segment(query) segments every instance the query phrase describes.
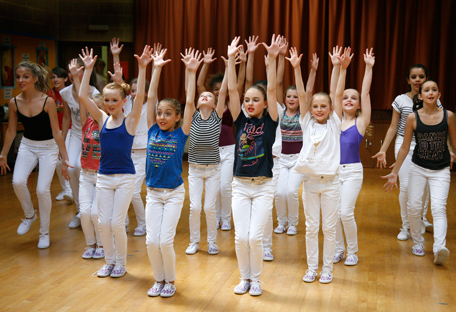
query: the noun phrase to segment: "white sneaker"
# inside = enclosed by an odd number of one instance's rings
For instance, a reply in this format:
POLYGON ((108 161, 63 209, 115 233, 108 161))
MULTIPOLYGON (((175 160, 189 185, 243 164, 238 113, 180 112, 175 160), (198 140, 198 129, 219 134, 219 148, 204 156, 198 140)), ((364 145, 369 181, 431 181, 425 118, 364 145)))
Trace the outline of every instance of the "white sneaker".
POLYGON ((281 224, 280 223, 274 231, 274 233, 279 234, 281 234, 285 232, 286 228, 286 226, 281 224))
POLYGON ((333 276, 331 272, 327 270, 323 270, 320 277, 319 282, 324 284, 332 282, 333 278, 333 276))
POLYGON ((333 262, 334 264, 339 262, 343 260, 345 258, 344 253, 345 252, 336 252, 334 256, 333 262))
POLYGON ((427 232, 433 232, 433 224, 431 223, 427 220, 423 220, 423 222, 425 226, 427 232))
POLYGON ((101 259, 105 257, 105 255, 103 247, 97 247, 93 256, 91 257, 94 259, 101 259))
POLYGON ((230 222, 223 222, 221 228, 222 231, 227 231, 231 230, 231 227, 230 222))
POLYGON ((24 220, 23 218, 21 223, 17 229, 17 233, 18 235, 22 235, 26 234, 29 230, 34 221, 38 220, 37 219, 37 216, 36 211, 35 209, 34 216, 30 219, 25 218, 24 220))
POLYGON ((50 241, 49 234, 43 234, 45 235, 40 235, 39 238, 38 246, 36 246, 40 249, 45 249, 49 247, 50 245, 50 241))
POLYGON ((146 235, 147 231, 146 232, 146 227, 137 227, 135 230, 134 234, 132 235, 137 237, 139 236, 143 236, 146 235))
POLYGON ((412 248, 412 253, 417 256, 423 256, 425 255, 424 246, 423 244, 419 243, 420 244, 415 244, 412 248))
POLYGON ((208 248, 208 254, 213 255, 218 254, 219 252, 218 246, 214 243, 209 243, 208 248))
POLYGON ((152 297, 156 297, 160 295, 162 290, 163 290, 164 286, 165 285, 157 282, 155 282, 153 286, 149 289, 148 293, 147 291, 148 296, 152 297))
POLYGON ((81 224, 80 215, 78 212, 73 219, 70 221, 69 226, 70 229, 74 229, 80 226, 81 224))
POLYGON ((445 260, 449 257, 449 251, 445 246, 435 253, 434 263, 437 265, 442 265, 445 260))
POLYGON ((73 203, 73 196, 71 192, 64 192, 63 197, 69 204, 73 203))
POLYGON ((82 256, 83 259, 91 259, 93 258, 96 251, 96 249, 92 247, 90 247, 90 246, 86 248, 86 250, 82 256))
POLYGON ((250 282, 245 280, 241 280, 241 281, 234 289, 234 293, 237 294, 244 294, 249 290, 250 286, 250 282))
POLYGON ((272 250, 269 248, 264 248, 263 251, 263 261, 273 261, 274 259, 274 255, 273 257, 272 250))
POLYGON ((259 281, 252 281, 250 284, 249 294, 252 296, 258 296, 262 294, 262 289, 259 281))
POLYGON ((110 277, 116 278, 124 276, 127 272, 126 267, 123 265, 115 265, 111 272, 110 277))
POLYGON ((199 249, 199 247, 198 243, 190 243, 185 252, 187 253, 185 254, 191 255, 195 254, 199 249))
POLYGON ((397 237, 397 239, 403 241, 408 240, 409 236, 409 232, 408 229, 404 229, 402 228, 401 227, 400 232, 397 237))
POLYGON ((64 200, 64 195, 65 191, 60 192, 58 195, 57 195, 55 199, 58 201, 60 201, 64 200))
POLYGON ((297 230, 296 226, 290 225, 292 226, 289 226, 287 231, 287 235, 292 236, 297 234, 297 230))
POLYGON ((160 296, 164 298, 171 297, 175 294, 176 290, 176 286, 170 283, 166 283, 162 290, 160 294, 160 296))
POLYGON ((355 266, 358 262, 359 259, 358 258, 356 254, 351 254, 347 256, 347 259, 346 259, 344 264, 347 266, 355 266))
POLYGON ((317 275, 317 272, 313 270, 309 269, 308 270, 307 269, 303 278, 303 281, 309 283, 314 282, 317 275))

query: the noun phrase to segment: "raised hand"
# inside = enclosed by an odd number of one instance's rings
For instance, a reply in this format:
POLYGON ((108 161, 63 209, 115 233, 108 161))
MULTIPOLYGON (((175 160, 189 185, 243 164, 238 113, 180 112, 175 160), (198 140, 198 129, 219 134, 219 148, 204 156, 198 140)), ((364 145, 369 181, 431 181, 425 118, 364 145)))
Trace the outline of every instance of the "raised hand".
POLYGON ((159 55, 162 49, 162 45, 159 43, 154 43, 153 47, 154 55, 159 55))
POLYGON ((136 54, 133 56, 137 59, 139 67, 145 68, 153 59, 152 56, 153 49, 148 45, 146 45, 141 56, 139 56, 136 54))
POLYGON ((280 46, 279 54, 285 56, 287 54, 288 44, 288 43, 285 37, 283 35, 281 38, 281 44, 280 42, 281 48, 280 46))
POLYGON ((397 190, 397 174, 395 173, 391 173, 385 176, 381 176, 381 178, 389 180, 384 184, 383 188, 385 191, 390 192, 393 190, 394 186, 395 186, 397 190))
MULTIPOLYGON (((300 66, 301 61, 303 54, 298 55, 296 47, 292 47, 289 51, 290 51, 290 55, 289 59, 288 57, 284 58, 291 62, 291 64, 293 68, 300 66)), ((318 65, 318 60, 317 62, 317 67, 318 65)))
POLYGON ((344 49, 344 53, 339 57, 338 55, 338 58, 340 62, 342 68, 346 69, 349 65, 354 54, 351 53, 351 48, 349 47, 344 49))
POLYGON ((191 71, 196 72, 198 68, 203 61, 203 57, 201 53, 197 50, 195 51, 194 51, 190 54, 190 58, 187 62, 184 58, 182 60, 186 66, 189 71, 191 71))
POLYGON ((160 53, 159 54, 155 53, 154 57, 153 55, 154 63, 154 67, 162 67, 166 64, 172 61, 170 60, 172 59, 164 60, 164 57, 167 51, 167 49, 161 49, 160 53))
POLYGON ((317 71, 319 63, 319 58, 318 58, 316 53, 313 53, 313 57, 311 61, 311 69, 315 71, 317 71))
POLYGON ((80 76, 83 71, 84 67, 79 67, 78 69, 77 60, 76 58, 71 60, 69 65, 68 67, 69 71, 73 77, 77 77, 80 76))
MULTIPOLYGON (((240 57, 238 53, 237 52, 235 59, 235 65, 237 65, 241 63, 241 61, 239 59, 240 57)), ((221 58, 224 62, 225 63, 225 67, 229 66, 228 65, 228 59, 227 59, 223 56, 221 56, 221 58)))
POLYGON ((235 56, 237 52, 241 47, 241 45, 238 46, 238 44, 240 40, 240 36, 238 36, 234 38, 231 43, 228 47, 228 54, 227 52, 228 57, 230 57, 235 56))
POLYGON ((342 48, 343 47, 335 46, 337 47, 333 47, 333 51, 332 55, 329 51, 329 54, 331 61, 334 67, 335 66, 340 65, 339 57, 341 56, 342 48))
POLYGON ((122 44, 119 48, 119 43, 120 39, 114 37, 110 43, 111 54, 112 53, 114 55, 119 55, 121 52, 124 45, 122 44))
POLYGON ((261 43, 257 43, 259 37, 257 36, 249 36, 248 40, 249 41, 245 40, 247 47, 247 53, 254 53, 260 44, 261 43))
POLYGON ((281 42, 282 40, 280 35, 275 36, 275 33, 272 37, 270 46, 267 46, 267 44, 263 42, 262 44, 266 49, 269 55, 274 56, 272 57, 277 57, 281 48, 282 48, 281 42))
POLYGON ((239 61, 243 63, 245 63, 247 60, 247 54, 244 50, 243 45, 241 45, 241 47, 238 52, 239 57, 239 61))
POLYGON ((204 52, 203 50, 203 59, 205 64, 209 64, 215 61, 218 58, 213 58, 214 54, 215 54, 215 50, 211 48, 208 48, 207 52, 204 52))
POLYGON ((371 50, 367 49, 366 48, 366 53, 364 55, 364 59, 366 66, 368 66, 373 67, 375 63, 375 57, 373 52, 373 48, 369 49, 371 50))
POLYGON ((121 67, 119 62, 115 62, 117 63, 114 63, 114 74, 109 71, 108 72, 108 73, 111 77, 113 82, 122 83, 123 81, 123 71, 122 67, 121 67))
POLYGON ((184 53, 180 53, 180 54, 182 58, 184 63, 188 62, 190 60, 191 56, 191 54, 195 51, 194 49, 190 47, 190 48, 185 49, 185 52, 184 53))
POLYGON ((84 51, 84 49, 80 50, 82 51, 82 56, 80 53, 79 56, 84 64, 84 68, 87 69, 92 69, 94 66, 96 62, 97 57, 96 54, 93 58, 93 49, 90 49, 90 52, 87 46, 84 51))

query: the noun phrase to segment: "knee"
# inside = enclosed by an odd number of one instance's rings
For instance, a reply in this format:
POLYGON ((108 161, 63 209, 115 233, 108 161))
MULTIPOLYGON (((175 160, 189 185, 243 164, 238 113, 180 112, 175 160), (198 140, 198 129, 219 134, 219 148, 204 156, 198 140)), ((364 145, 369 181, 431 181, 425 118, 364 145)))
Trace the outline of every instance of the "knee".
POLYGON ((160 248, 160 244, 159 242, 148 237, 146 237, 146 246, 148 251, 151 252, 155 252, 159 250, 160 248))
POLYGON ((318 235, 319 229, 319 225, 310 225, 306 223, 306 236, 309 237, 317 237, 318 235))
POLYGON ((190 206, 190 214, 198 214, 198 215, 200 214, 202 209, 202 205, 200 204, 191 203, 190 206))
POLYGON ((231 196, 231 191, 232 191, 231 187, 231 183, 222 183, 220 187, 220 193, 222 197, 226 197, 231 196))
POLYGON ((38 198, 43 197, 50 196, 50 188, 48 187, 41 186, 37 186, 36 191, 36 193, 38 198))
POLYGON ((13 183, 13 188, 16 190, 22 190, 27 189, 27 179, 25 179, 15 178, 13 175, 12 185, 13 183))
POLYGON ((262 242, 262 237, 260 235, 256 235, 253 234, 249 235, 249 245, 252 249, 252 247, 261 246, 262 242))
POLYGON ((343 223, 352 221, 353 219, 354 221, 354 214, 352 209, 344 209, 341 211, 340 218, 343 223))

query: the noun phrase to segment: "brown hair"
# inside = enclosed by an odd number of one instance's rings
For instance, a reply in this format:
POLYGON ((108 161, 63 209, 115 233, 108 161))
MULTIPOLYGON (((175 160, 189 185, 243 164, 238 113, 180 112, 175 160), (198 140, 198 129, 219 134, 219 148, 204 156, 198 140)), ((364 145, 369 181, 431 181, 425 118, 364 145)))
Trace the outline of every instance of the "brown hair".
MULTIPOLYGON (((182 110, 180 102, 175 99, 169 98, 165 98, 160 101, 158 105, 159 105, 163 103, 166 104, 167 104, 173 108, 176 114, 176 115, 180 115, 181 117, 177 123, 175 124, 175 128, 173 129, 177 129, 181 126, 182 120, 182 110)), ((157 110, 158 108, 158 106, 157 105, 157 110)))
POLYGON ((28 69, 31 73, 33 77, 38 78, 36 82, 35 83, 35 88, 40 91, 44 93, 47 93, 45 92, 51 89, 51 88, 48 82, 49 74, 49 72, 43 67, 38 64, 32 62, 26 61, 21 62, 17 65, 16 70, 21 67, 28 69))
POLYGON ((115 82, 111 83, 110 83, 105 86, 104 89, 118 90, 120 92, 122 99, 125 99, 128 94, 129 96, 130 92, 130 85, 126 83, 119 84, 115 82))

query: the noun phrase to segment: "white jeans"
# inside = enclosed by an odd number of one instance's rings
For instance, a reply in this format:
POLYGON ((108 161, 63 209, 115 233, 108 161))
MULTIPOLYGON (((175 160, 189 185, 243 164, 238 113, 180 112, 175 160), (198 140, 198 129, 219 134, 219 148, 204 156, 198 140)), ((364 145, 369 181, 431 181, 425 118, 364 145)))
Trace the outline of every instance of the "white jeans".
POLYGON ((81 169, 79 193, 80 212, 81 226, 88 246, 95 244, 99 246, 104 246, 102 245, 98 223, 98 209, 96 192, 97 176, 97 171, 85 169, 81 169))
MULTIPOLYGON (((402 229, 409 229, 409 219, 407 213, 408 190, 408 186, 410 167, 412 163, 412 157, 414 149, 416 144, 415 140, 412 140, 410 147, 409 153, 404 160, 398 173, 399 179, 399 202, 401 211, 402 225, 402 229)), ((427 186, 424 191, 422 195, 424 204, 422 208, 422 212, 423 220, 426 220, 426 216, 428 208, 429 202, 429 186, 427 186)), ((395 148, 395 158, 397 159, 398 153, 403 141, 403 137, 399 135, 396 135, 395 148)))
POLYGON ((355 211, 355 204, 362 186, 363 180, 363 168, 362 163, 354 163, 350 164, 340 165, 339 170, 340 192, 340 204, 336 227, 336 253, 342 253, 345 251, 344 240, 344 231, 347 241, 347 253, 351 255, 356 253, 358 251, 357 228, 354 211, 355 211))
MULTIPOLYGON (((272 208, 268 217, 263 236, 263 248, 264 250, 273 248, 272 247, 273 219, 273 213, 272 208)), ((272 171, 273 175, 272 182, 274 186, 274 194, 273 196, 275 197, 277 193, 277 185, 279 177, 280 169, 279 159, 281 159, 277 157, 273 157, 273 167, 272 171)))
POLYGON ((175 281, 176 277, 176 263, 174 247, 174 240, 177 226, 181 213, 185 196, 185 192, 184 183, 175 189, 157 189, 147 187, 146 208, 145 214, 146 218, 146 226, 147 230, 146 241, 149 259, 153 270, 155 279, 159 281, 165 280, 169 282, 175 281))
POLYGON ((303 175, 293 169, 300 154, 282 154, 279 160, 280 173, 278 178, 276 192, 275 201, 278 223, 284 225, 284 226, 288 224, 294 226, 298 226, 299 214, 299 190, 303 179, 303 175), (288 211, 288 219, 287 216, 287 209, 288 211))
POLYGON ((40 234, 49 234, 50 218, 52 203, 50 187, 58 158, 59 150, 57 145, 53 139, 42 141, 34 141, 23 137, 20 144, 13 175, 12 181, 14 190, 17 197, 20 202, 26 218, 32 218, 35 213, 29 190, 27 186, 28 176, 39 162, 39 168, 36 192, 38 199, 40 218, 40 234))
POLYGON ((207 231, 207 239, 208 243, 215 243, 217 236, 217 223, 215 203, 219 191, 220 183, 220 165, 201 165, 189 164, 189 173, 188 178, 189 188, 190 210, 189 218, 190 240, 192 243, 196 243, 200 242, 200 227, 201 221, 202 199, 203 190, 205 190, 204 209, 206 217, 207 231))
POLYGON ((439 170, 432 170, 421 167, 412 163, 410 170, 410 174, 409 178, 411 182, 408 189, 408 214, 410 225, 411 235, 415 244, 421 243, 424 244, 424 239, 421 233, 421 224, 422 194, 429 183, 431 200, 431 209, 434 225, 434 240, 433 251, 437 252, 446 245, 447 221, 446 207, 451 177, 449 167, 439 170))
POLYGON ((141 150, 132 150, 131 158, 134 164, 135 169, 136 173, 135 178, 135 185, 132 199, 132 203, 135 213, 137 221, 137 227, 145 228, 145 209, 143 201, 141 195, 142 185, 144 184, 145 176, 145 170, 147 154, 147 150, 145 149, 141 150))
POLYGON ((82 145, 81 140, 81 136, 76 135, 71 128, 69 133, 70 137, 69 142, 67 149, 70 165, 74 168, 68 167, 68 173, 70 177, 70 181, 69 181, 73 196, 74 201, 79 212, 79 184, 81 165, 81 161, 80 163, 82 145))
POLYGON ((110 175, 98 174, 97 179, 97 198, 99 218, 98 223, 99 223, 101 239, 105 253, 105 259, 108 264, 126 265, 127 251, 127 237, 125 227, 125 221, 129 205, 133 194, 135 178, 135 174, 116 174, 110 175))
POLYGON ((242 178, 234 177, 232 194, 233 198, 233 217, 235 228, 235 246, 241 278, 247 280, 258 281, 261 275, 263 259, 263 234, 269 217, 270 217, 273 205, 274 189, 274 185, 272 179, 265 179, 263 183, 259 184, 257 178, 253 181, 242 178))
POLYGON ((320 225, 320 211, 322 219, 322 228, 324 236, 323 253, 323 270, 327 270, 332 271, 333 267, 333 260, 335 252, 335 247, 336 225, 338 209, 340 202, 340 187, 339 178, 337 175, 333 177, 314 176, 304 180, 303 201, 306 220, 306 248, 308 268, 316 271, 318 267, 319 251, 318 236, 320 225))
MULTIPOLYGON (((69 182, 63 176, 61 171, 62 165, 62 159, 59 159, 56 166, 56 170, 55 170, 59 180, 60 184, 62 188, 62 191, 66 192, 70 192, 71 190, 71 188, 69 182)), ((70 135, 67 135, 65 142, 66 149, 68 150, 70 135)))
POLYGON ((219 147, 220 153, 220 164, 221 168, 220 181, 220 189, 219 194, 216 198, 216 204, 217 221, 227 222, 231 222, 231 198, 234 160, 235 149, 235 145, 229 145, 227 146, 219 147))

